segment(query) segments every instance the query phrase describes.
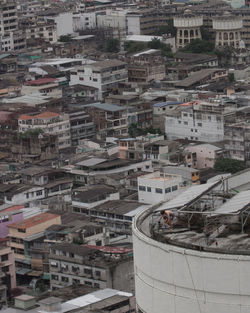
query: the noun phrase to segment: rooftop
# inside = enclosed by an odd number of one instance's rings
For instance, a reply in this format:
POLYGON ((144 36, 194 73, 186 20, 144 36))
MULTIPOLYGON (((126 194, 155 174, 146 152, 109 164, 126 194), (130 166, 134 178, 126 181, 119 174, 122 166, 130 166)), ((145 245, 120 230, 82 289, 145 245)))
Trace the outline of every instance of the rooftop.
POLYGON ((96 62, 91 64, 91 67, 99 68, 100 69, 105 69, 114 67, 124 65, 125 65, 127 64, 123 62, 115 59, 111 59, 113 60, 105 60, 96 62))
POLYGON ((15 223, 9 225, 7 226, 11 228, 26 229, 32 227, 33 227, 42 223, 44 223, 50 220, 52 220, 58 217, 60 217, 60 215, 56 214, 46 213, 42 213, 27 219, 23 221, 15 223))
POLYGON ((127 109, 124 107, 112 104, 104 103, 95 103, 93 104, 89 104, 83 107, 95 108, 101 110, 113 112, 123 111, 127 109))
POLYGON ((207 252, 212 252, 228 254, 250 255, 250 225, 249 221, 250 199, 250 187, 244 191, 239 191, 241 185, 249 181, 250 171, 246 170, 235 174, 215 177, 211 182, 205 184, 193 186, 181 193, 173 199, 164 203, 158 203, 138 216, 135 222, 138 228, 146 235, 158 241, 190 249, 207 252), (158 225, 159 216, 161 210, 172 210, 174 217, 172 224, 172 230, 167 226, 158 225))

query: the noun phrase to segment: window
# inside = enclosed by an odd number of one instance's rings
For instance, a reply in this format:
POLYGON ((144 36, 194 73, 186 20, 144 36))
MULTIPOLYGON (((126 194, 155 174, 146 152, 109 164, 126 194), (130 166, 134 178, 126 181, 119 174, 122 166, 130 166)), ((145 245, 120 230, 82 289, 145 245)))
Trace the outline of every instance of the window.
POLYGON ((29 193, 26 193, 26 199, 30 198, 29 197, 29 193))
POLYGON ((170 193, 171 192, 171 188, 170 187, 165 189, 165 193, 170 193))
POLYGON ((183 116, 186 117, 189 115, 186 113, 184 113, 183 116))
POLYGON ((139 190, 142 191, 146 191, 146 187, 144 186, 139 186, 139 190))
POLYGON ((98 283, 94 283, 94 288, 98 288, 99 289, 100 288, 100 284, 98 283))
POLYGON ((147 192, 151 192, 151 187, 147 187, 147 192))
POLYGON ((18 228, 18 232, 20 232, 25 233, 26 231, 26 229, 18 228))
POLYGON ((92 282, 88 281, 84 281, 84 284, 90 286, 92 286, 92 282))
POLYGON ((59 279, 58 275, 53 275, 52 273, 51 278, 53 280, 59 281, 57 280, 59 279))
POLYGON ((93 81, 95 82, 99 81, 95 78, 93 78, 93 81))
POLYGON ((61 281, 63 282, 67 282, 65 283, 69 282, 69 278, 64 276, 61 276, 61 281))
POLYGON ((42 194, 42 190, 40 190, 36 192, 36 196, 41 196, 42 194))
POLYGON ((198 123, 196 124, 200 127, 202 127, 202 123, 198 123))
POLYGON ((157 188, 155 189, 156 193, 158 193, 162 194, 162 192, 163 192, 161 188, 157 188))
POLYGON ((101 272, 98 270, 96 270, 95 273, 96 276, 100 277, 101 276, 101 272))
POLYGON ((172 186, 172 192, 178 190, 178 186, 176 185, 174 186, 172 186))
POLYGON ((84 271, 84 273, 88 275, 92 275, 92 270, 90 269, 85 268, 84 271))
POLYGON ((184 121, 184 125, 188 125, 188 122, 184 121))
POLYGON ((1 262, 8 261, 8 254, 4 254, 6 255, 2 255, 1 258, 1 262))

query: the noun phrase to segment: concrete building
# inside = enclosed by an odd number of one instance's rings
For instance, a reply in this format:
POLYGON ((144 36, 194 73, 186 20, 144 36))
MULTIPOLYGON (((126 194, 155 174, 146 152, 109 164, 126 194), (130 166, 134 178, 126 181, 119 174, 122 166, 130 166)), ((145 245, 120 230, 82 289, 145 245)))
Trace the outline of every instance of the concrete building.
POLYGON ((96 133, 96 126, 95 126, 91 116, 83 110, 79 109, 73 109, 69 111, 70 128, 71 138, 71 142, 73 146, 75 146, 79 145, 80 141, 83 139, 91 139, 95 137, 96 133))
POLYGON ((171 199, 177 195, 177 194, 185 189, 185 186, 182 184, 183 180, 180 175, 173 175, 157 171, 157 172, 152 173, 144 175, 138 177, 138 198, 139 202, 149 204, 158 203, 162 201, 167 201, 171 199))
POLYGON ((243 26, 243 22, 242 17, 238 16, 231 15, 230 12, 225 12, 222 16, 218 16, 213 18, 213 29, 216 33, 216 35, 215 46, 220 47, 230 46, 236 48, 238 48, 241 40, 241 33, 243 26))
POLYGON ((8 235, 8 225, 12 223, 18 222, 23 220, 23 213, 20 209, 24 207, 23 205, 18 205, 20 206, 15 206, 0 210, 0 239, 3 239, 7 237, 8 235))
POLYGON ((46 21, 44 18, 36 16, 28 16, 30 17, 25 17, 21 19, 20 24, 20 28, 24 31, 26 36, 26 40, 33 41, 39 39, 49 43, 52 44, 56 43, 57 41, 56 25, 54 21, 46 21))
POLYGON ((107 60, 95 62, 91 64, 87 64, 80 67, 76 67, 75 69, 71 71, 70 80, 70 85, 81 84, 92 87, 98 88, 99 92, 98 97, 100 101, 110 92, 114 89, 118 87, 118 83, 126 82, 128 78, 128 74, 126 66, 126 63, 114 59, 112 60, 107 60))
POLYGON ((128 80, 131 82, 140 84, 141 83, 149 83, 149 82, 162 80, 166 77, 165 60, 161 55, 161 53, 159 50, 152 49, 137 53, 125 59, 128 64, 128 80))
POLYGON ((101 203, 95 206, 90 205, 85 207, 80 203, 75 201, 73 205, 73 212, 77 213, 81 213, 90 217, 98 222, 102 225, 106 226, 111 234, 116 234, 113 236, 122 235, 131 235, 131 225, 133 217, 140 211, 144 211, 147 206, 143 203, 138 203, 137 201, 121 200, 115 200, 114 195, 112 200, 107 199, 101 203))
POLYGON ((224 130, 225 123, 235 120, 235 111, 236 113, 235 105, 228 105, 220 104, 220 100, 219 102, 210 102, 192 103, 188 103, 181 105, 167 114, 165 120, 165 132, 167 139, 173 140, 179 138, 183 139, 184 138, 192 140, 208 142, 214 142, 223 140, 225 131, 224 130))
POLYGON ((60 288, 74 284, 85 284, 85 285, 100 289, 109 288, 118 288, 119 290, 132 292, 134 290, 133 277, 133 258, 128 254, 131 253, 131 249, 121 249, 113 247, 102 247, 82 246, 66 243, 62 243, 53 245, 50 250, 49 261, 50 265, 51 285, 52 289, 60 288))
POLYGON ((249 163, 250 159, 250 126, 248 122, 240 122, 235 124, 227 125, 225 128, 225 148, 228 152, 230 156, 230 158, 240 160, 249 163))
POLYGON ((39 233, 43 231, 50 226, 56 224, 61 224, 61 219, 60 215, 48 213, 42 213, 35 216, 24 220, 19 222, 8 225, 9 231, 9 239, 10 237, 9 245, 14 253, 15 259, 17 262, 18 260, 22 261, 26 259, 26 255, 28 257, 29 253, 26 251, 24 242, 26 238, 32 235, 39 233))
POLYGON ((96 127, 96 130, 99 138, 104 139, 107 137, 120 136, 118 135, 126 136, 128 133, 128 126, 127 111, 126 107, 105 103, 96 103, 92 104, 86 105, 84 107, 85 111, 89 113, 96 127))
POLYGON ((185 47, 188 44, 193 40, 197 39, 201 39, 201 33, 200 29, 203 24, 203 20, 202 16, 197 16, 193 14, 191 10, 187 9, 188 10, 185 10, 183 15, 174 17, 174 26, 177 30, 176 41, 176 45, 177 49, 185 47))
POLYGON ((96 12, 82 12, 79 14, 74 14, 73 17, 73 28, 74 32, 81 31, 89 29, 93 29, 96 28, 97 24, 97 19, 96 12))
POLYGON ((15 0, 3 0, 0 4, 0 51, 4 51, 19 50, 25 48, 26 44, 26 40, 24 32, 18 30, 17 4, 15 0))
POLYGON ((110 10, 106 10, 106 14, 98 14, 97 17, 97 24, 98 28, 111 28, 113 37, 122 40, 126 37, 127 33, 127 19, 126 14, 127 16, 127 12, 126 10, 118 11, 110 10))
POLYGON ((70 124, 69 115, 64 113, 61 114, 52 112, 45 112, 35 115, 21 115, 18 120, 19 132, 23 133, 29 130, 40 129, 46 133, 58 136, 58 148, 61 149, 66 148, 71 146, 71 141, 70 124))
POLYGON ((2 242, 0 246, 0 271, 5 275, 2 277, 4 285, 7 287, 8 295, 12 289, 16 288, 16 275, 15 264, 14 253, 11 249, 10 247, 6 246, 4 242, 2 242))
POLYGON ((127 35, 152 35, 158 30, 160 26, 165 25, 167 24, 169 17, 166 15, 164 10, 152 8, 145 8, 141 9, 138 9, 130 10, 127 15, 127 35))
POLYGON ((207 144, 200 144, 198 145, 189 145, 189 146, 185 148, 185 162, 186 166, 198 169, 207 168, 213 168, 216 160, 224 155, 225 151, 225 150, 220 147, 215 146, 217 145, 207 144))
POLYGON ((246 268, 250 262, 248 228, 244 222, 249 220, 243 212, 248 212, 250 203, 249 190, 242 191, 236 195, 232 193, 232 198, 228 199, 228 193, 223 191, 223 182, 215 181, 208 184, 193 186, 175 198, 161 205, 156 205, 137 215, 133 222, 136 299, 138 312, 149 313, 165 313, 166 311, 179 313, 188 312, 198 313, 203 312, 215 312, 219 313, 248 311, 250 307, 249 297, 250 293, 248 272, 246 268), (157 223, 161 210, 172 210, 175 216, 172 228, 159 228, 157 223), (190 212, 194 213, 192 222, 190 218, 190 212), (218 196, 213 197, 215 189, 218 196), (157 261, 151 256, 158 256, 157 261), (204 222, 208 218, 208 223, 204 222), (237 231, 235 227, 238 223, 237 231))

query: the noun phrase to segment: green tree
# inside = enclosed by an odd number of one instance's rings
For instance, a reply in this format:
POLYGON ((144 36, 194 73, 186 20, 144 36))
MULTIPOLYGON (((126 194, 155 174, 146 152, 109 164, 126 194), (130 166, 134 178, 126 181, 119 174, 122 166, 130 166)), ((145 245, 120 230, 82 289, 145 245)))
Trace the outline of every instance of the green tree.
POLYGON ((217 172, 230 173, 235 173, 245 169, 246 167, 245 163, 242 161, 232 159, 228 158, 218 158, 215 163, 214 168, 217 172))
POLYGON ((114 53, 119 52, 119 40, 114 38, 110 38, 112 39, 108 39, 105 45, 105 51, 107 52, 114 53))
POLYGON ((186 46, 182 49, 183 52, 196 53, 210 53, 214 51, 214 43, 204 40, 198 39, 196 39, 192 41, 186 46))
POLYGON ((171 57, 173 56, 172 51, 170 45, 168 45, 162 42, 158 39, 157 38, 153 38, 149 43, 148 41, 148 48, 153 49, 157 49, 161 50, 161 54, 164 56, 171 57))
POLYGON ((71 37, 68 35, 61 35, 59 39, 60 42, 67 42, 71 41, 71 37))
POLYGON ((139 42, 127 41, 129 42, 125 42, 124 48, 127 52, 132 53, 134 53, 142 51, 146 49, 147 49, 147 44, 143 42, 139 42))

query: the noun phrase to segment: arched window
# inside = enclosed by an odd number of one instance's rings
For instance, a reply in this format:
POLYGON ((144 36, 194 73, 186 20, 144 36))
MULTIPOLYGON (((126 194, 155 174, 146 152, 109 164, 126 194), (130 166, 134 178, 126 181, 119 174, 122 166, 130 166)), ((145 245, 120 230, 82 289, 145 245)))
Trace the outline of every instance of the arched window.
POLYGON ((224 41, 225 40, 228 40, 228 33, 225 32, 223 36, 224 41))

